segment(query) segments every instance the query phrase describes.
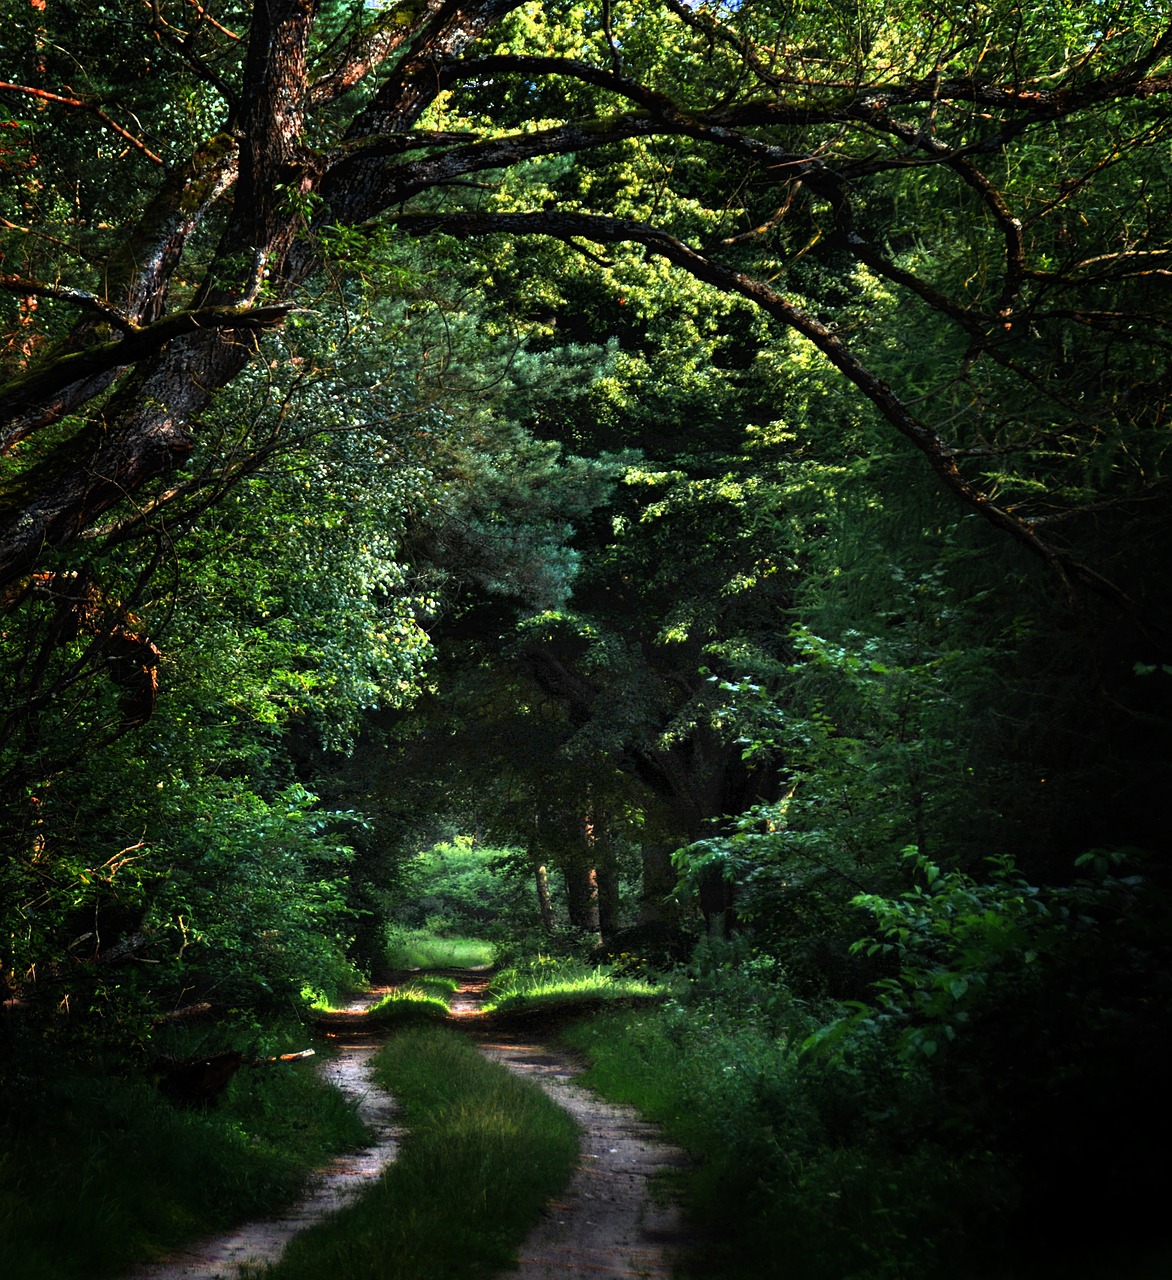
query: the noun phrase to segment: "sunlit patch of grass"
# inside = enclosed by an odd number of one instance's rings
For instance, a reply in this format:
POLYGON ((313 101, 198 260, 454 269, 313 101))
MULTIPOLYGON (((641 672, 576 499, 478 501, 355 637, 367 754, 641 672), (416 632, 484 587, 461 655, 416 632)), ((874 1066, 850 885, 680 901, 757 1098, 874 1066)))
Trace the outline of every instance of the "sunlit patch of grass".
POLYGON ((573 1120, 538 1088, 481 1057, 463 1037, 446 1029, 427 1027, 398 1034, 377 1056, 377 1077, 402 1105, 409 1132, 399 1157, 357 1204, 294 1239, 281 1262, 265 1273, 273 1280, 318 1280, 326 1274, 350 1280, 472 1280, 515 1263, 515 1251, 539 1217, 544 1204, 564 1188, 576 1161, 579 1141, 573 1120))
POLYGON ((362 1144, 365 1133, 352 1108, 308 1066, 277 1064, 241 1069, 216 1108, 180 1109, 163 1098, 148 1081, 107 1074, 59 1075, 59 1066, 46 1062, 36 1078, 27 1075, 22 1083, 20 1108, 7 1117, 0 1134, 0 1253, 3 1274, 25 1280, 70 1280, 118 1276, 136 1261, 154 1256, 191 1238, 281 1210, 296 1197, 308 1173, 339 1150, 362 1144))
MULTIPOLYGON (((449 1002, 452 994, 459 989, 459 981, 443 974, 420 973, 394 988, 368 1009, 365 1015, 368 1019, 381 1025, 402 1025, 444 1018, 450 1014, 449 1002)), ((327 1015, 349 1012, 348 1008, 338 1008, 320 999, 312 1006, 315 1013, 327 1015)))
POLYGON ((578 961, 539 956, 523 964, 501 972, 494 977, 484 1009, 485 1014, 511 1013, 563 1006, 585 1007, 616 1002, 654 1001, 662 998, 662 990, 645 979, 620 973, 612 965, 591 966, 578 961))
POLYGON ((393 929, 388 931, 386 953, 387 964, 394 969, 486 968, 493 964, 495 953, 494 945, 486 940, 466 937, 441 937, 424 930, 393 929))
POLYGON ((447 997, 451 990, 440 986, 438 992, 436 985, 413 982, 390 992, 369 1009, 367 1016, 371 1022, 387 1026, 400 1026, 445 1019, 450 1013, 447 997))
POLYGON ((418 975, 413 975, 406 986, 422 993, 445 1001, 449 1000, 452 994, 459 990, 460 984, 458 980, 444 974, 428 973, 422 973, 418 975))

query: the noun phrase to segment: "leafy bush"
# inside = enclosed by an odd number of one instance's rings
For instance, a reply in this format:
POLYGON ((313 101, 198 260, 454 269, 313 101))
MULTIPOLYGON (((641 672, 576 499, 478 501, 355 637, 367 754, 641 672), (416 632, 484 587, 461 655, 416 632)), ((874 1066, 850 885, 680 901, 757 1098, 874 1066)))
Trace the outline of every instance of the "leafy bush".
POLYGON ((471 836, 456 836, 453 840, 440 842, 413 857, 406 871, 404 884, 400 891, 402 903, 394 914, 399 927, 424 928, 439 936, 468 934, 491 935, 502 928, 509 917, 516 914, 522 891, 514 879, 497 874, 494 869, 505 851, 478 845, 471 836))
POLYGON ((724 993, 714 976, 705 995, 657 1010, 606 1014, 570 1029, 568 1039, 592 1059, 585 1080, 613 1099, 635 1104, 698 1158, 684 1188, 690 1211, 722 1241, 714 1253, 696 1259, 696 1275, 720 1275, 723 1280, 769 1280, 799 1276, 804 1280, 939 1276, 960 1253, 975 1223, 991 1231, 1013 1194, 1013 1180, 998 1161, 981 1150, 961 1157, 923 1133, 884 1123, 884 1113, 916 1114, 930 1088, 928 1081, 903 1078, 878 1055, 825 1067, 796 1052, 810 1021, 791 1008, 785 1013, 794 1034, 780 1033, 762 992, 750 1005, 740 1002, 748 986, 742 976, 724 993))
POLYGON ((1072 1212, 1080 1216, 1079 1248, 1107 1248, 1117 1267, 1080 1260, 1094 1275, 1122 1274, 1118 1224, 1127 1214, 1129 1243, 1142 1252, 1147 1225, 1162 1220, 1155 1200, 1169 1135, 1164 1100, 1167 1057, 1172 1041, 1168 929, 1161 893, 1144 877, 1120 874, 1122 855, 1093 853, 1081 860, 1085 877, 1067 886, 1034 886, 1005 858, 995 861, 987 881, 941 869, 909 850, 906 865, 918 883, 894 897, 859 896, 854 906, 871 914, 875 929, 855 949, 888 969, 868 1001, 848 1001, 826 1015, 792 997, 778 961, 741 938, 701 946, 663 1010, 607 1015, 575 1027, 568 1038, 594 1062, 587 1081, 658 1119, 700 1160, 687 1188, 693 1212, 737 1246, 700 1262, 700 1272, 733 1280, 799 1276, 806 1280, 880 1280, 944 1275, 1060 1275, 1072 1212))
POLYGON ((905 855, 920 883, 897 898, 859 897, 856 902, 875 916, 875 933, 855 946, 898 961, 898 972, 878 982, 872 1003, 857 1003, 806 1041, 809 1057, 844 1065, 860 1054, 887 1053, 906 1075, 929 1073, 936 1087, 926 1121, 946 1133, 954 1146, 979 1142, 1000 1149, 1021 1173, 1030 1235, 1060 1229, 1072 1209, 1102 1219, 1104 1210, 1134 1211, 1157 1186, 1170 1131, 1164 1104, 1166 1065, 1172 1045, 1172 965, 1163 897, 1144 876, 1117 874, 1127 855, 1095 851, 1078 860, 1088 875, 1067 886, 1038 887, 1019 874, 1010 858, 995 859, 987 882, 939 868, 910 849, 905 855))

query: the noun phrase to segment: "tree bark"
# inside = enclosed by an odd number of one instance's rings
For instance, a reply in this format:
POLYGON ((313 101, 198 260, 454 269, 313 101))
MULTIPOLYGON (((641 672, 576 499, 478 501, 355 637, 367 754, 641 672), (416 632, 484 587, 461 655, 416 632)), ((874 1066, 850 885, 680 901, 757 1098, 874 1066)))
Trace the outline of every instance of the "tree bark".
POLYGON ((597 872, 595 868, 581 861, 568 861, 563 869, 566 888, 569 919, 572 926, 595 935, 599 934, 599 910, 597 872))
POLYGON ((547 868, 545 864, 535 860, 534 865, 535 887, 539 913, 543 929, 549 934, 553 934, 556 930, 556 922, 550 892, 547 868))
POLYGON ((621 900, 617 866, 612 856, 600 860, 595 870, 598 902, 598 921, 600 938, 605 941, 618 931, 621 900))
POLYGON ((640 921, 645 924, 665 922, 673 916, 666 899, 676 885, 677 877, 671 861, 673 846, 669 843, 647 841, 641 845, 642 876, 640 902, 640 921))

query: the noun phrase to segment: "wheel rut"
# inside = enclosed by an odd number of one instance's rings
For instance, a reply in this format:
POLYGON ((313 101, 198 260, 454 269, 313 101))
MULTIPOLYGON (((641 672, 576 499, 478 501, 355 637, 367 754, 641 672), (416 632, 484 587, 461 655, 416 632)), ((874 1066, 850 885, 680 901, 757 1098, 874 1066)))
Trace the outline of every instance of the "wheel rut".
MULTIPOLYGON (((664 1140, 657 1127, 640 1120, 633 1109, 604 1102, 574 1080, 584 1067, 569 1054, 535 1036, 503 1033, 482 1023, 480 1011, 489 980, 486 975, 452 970, 460 986, 451 999, 451 1022, 472 1036, 482 1054, 536 1084, 575 1118, 582 1132, 582 1160, 564 1194, 546 1207, 544 1217, 521 1247, 518 1267, 485 1280, 598 1280, 614 1277, 671 1280, 673 1259, 688 1252, 690 1242, 679 1204, 654 1184, 669 1170, 687 1166, 687 1156, 664 1140)), ((292 1237, 352 1202, 394 1160, 402 1135, 393 1098, 372 1081, 372 1059, 384 1039, 365 1023, 365 1012, 391 988, 382 986, 319 1022, 339 1052, 319 1068, 324 1078, 355 1102, 376 1139, 370 1147, 337 1158, 315 1178, 306 1194, 283 1216, 251 1222, 132 1271, 124 1280, 239 1280, 257 1266, 277 1261, 292 1237)))
POLYGON ((382 1041, 363 1030, 362 1020, 366 1010, 389 989, 385 987, 373 989, 331 1018, 326 1032, 338 1053, 317 1068, 325 1079, 356 1105, 373 1136, 372 1146, 341 1155, 316 1174, 303 1196, 283 1215, 244 1223, 227 1233, 199 1241, 156 1262, 139 1265, 125 1280, 237 1280, 250 1268, 277 1261, 291 1239, 319 1221, 351 1203, 395 1158, 403 1131, 397 1122, 394 1099, 374 1082, 372 1075, 373 1057, 382 1041))
MULTIPOLYGON (((539 1037, 482 1032, 473 1020, 466 1024, 486 1056, 536 1084, 575 1118, 582 1133, 581 1161, 561 1199, 548 1205, 544 1217, 519 1250, 519 1265, 493 1280, 606 1280, 611 1277, 671 1280, 674 1261, 686 1254, 695 1243, 685 1227, 680 1203, 662 1185, 663 1175, 690 1165, 685 1153, 665 1140, 658 1126, 641 1120, 634 1108, 608 1103, 575 1081, 585 1067, 576 1057, 539 1037)), ((457 992, 462 1018, 476 1018, 488 980, 474 980, 457 992)))
POLYGON ((555 1049, 539 1043, 494 1038, 479 1045, 482 1053, 536 1083, 575 1118, 582 1131, 582 1160, 562 1198, 546 1207, 545 1217, 520 1249, 519 1268, 500 1275, 521 1280, 602 1280, 607 1277, 640 1277, 649 1280, 670 1280, 673 1260, 689 1248, 679 1203, 653 1184, 662 1174, 688 1165, 686 1154, 666 1142, 657 1126, 641 1121, 632 1108, 607 1103, 574 1081, 582 1066, 555 1049))

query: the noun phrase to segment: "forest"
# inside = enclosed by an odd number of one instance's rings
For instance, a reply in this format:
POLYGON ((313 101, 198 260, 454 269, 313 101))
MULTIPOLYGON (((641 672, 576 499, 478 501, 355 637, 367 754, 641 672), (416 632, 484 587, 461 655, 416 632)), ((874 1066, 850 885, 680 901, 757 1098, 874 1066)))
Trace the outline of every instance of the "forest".
MULTIPOLYGON (((310 1069, 274 1061, 322 1040, 322 1018, 393 973, 424 982, 386 1016, 396 1097, 422 1098, 458 1050, 440 974, 487 966, 499 1016, 521 1008, 588 1065, 587 1083, 660 1124, 691 1162, 675 1190, 700 1243, 675 1261, 680 1280, 1007 1280, 1165 1276, 1172 1261, 1160 1190, 1172 1129, 1166 1089, 1172 1041, 1172 462, 1172 23, 1152 0, 330 0, 0 0, 0 1263, 21 1280, 115 1277, 197 1235, 282 1208, 328 1154, 361 1143, 357 1120, 310 1069), (226 1055, 245 1064, 218 1100, 179 1097, 178 1066, 226 1055)), ((498 1272, 575 1159, 564 1134, 553 1179, 487 1252, 390 1270, 407 1246, 374 1243, 272 1275, 483 1279, 498 1272)))

